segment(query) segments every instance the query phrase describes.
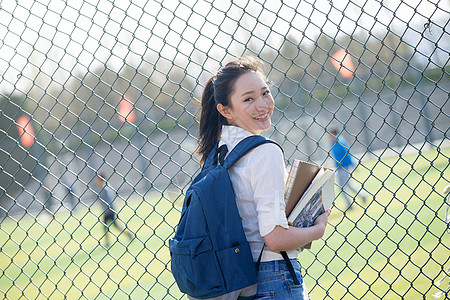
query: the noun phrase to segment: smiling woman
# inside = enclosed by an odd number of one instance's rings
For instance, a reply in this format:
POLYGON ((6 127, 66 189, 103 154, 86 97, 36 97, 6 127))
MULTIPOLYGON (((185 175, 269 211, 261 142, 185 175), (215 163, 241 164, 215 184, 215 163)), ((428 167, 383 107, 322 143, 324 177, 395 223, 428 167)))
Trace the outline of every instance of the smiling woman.
POLYGON ((266 83, 257 72, 252 71, 244 74, 236 81, 229 106, 218 103, 217 108, 221 115, 225 117, 230 125, 237 126, 250 132, 257 136, 263 131, 269 129, 271 125, 271 117, 273 113, 274 105, 274 100, 266 83))
POLYGON ((239 125, 233 122, 238 122, 245 121, 246 118, 241 119, 245 113, 257 113, 249 118, 265 115, 254 111, 260 109, 254 105, 255 99, 260 102, 257 98, 262 95, 265 100, 260 101, 267 101, 270 97, 270 115, 267 119, 267 127, 261 129, 258 133, 269 128, 271 124, 270 119, 273 109, 273 99, 268 88, 263 70, 263 65, 261 61, 254 57, 246 57, 230 62, 223 67, 213 76, 207 82, 202 95, 202 112, 200 117, 199 136, 199 152, 202 156, 203 162, 220 137, 223 125, 239 125), (233 109, 236 104, 239 108, 233 109))
MULTIPOLYGON (((308 299, 302 276, 298 259, 298 249, 312 241, 319 239, 323 236, 328 221, 329 209, 319 217, 313 226, 306 228, 296 228, 289 226, 286 218, 284 197, 286 174, 283 152, 279 146, 273 143, 266 143, 250 151, 228 170, 244 232, 251 249, 253 260, 259 264, 258 283, 237 291, 233 291, 214 299, 259 299, 270 295, 272 299, 308 299)), ((223 147, 231 152, 240 142, 248 137, 258 135, 271 127, 271 119, 274 108, 274 101, 262 70, 262 63, 257 57, 243 57, 230 62, 220 69, 207 83, 203 92, 199 134, 199 150, 203 163, 218 142, 219 148, 223 147)))

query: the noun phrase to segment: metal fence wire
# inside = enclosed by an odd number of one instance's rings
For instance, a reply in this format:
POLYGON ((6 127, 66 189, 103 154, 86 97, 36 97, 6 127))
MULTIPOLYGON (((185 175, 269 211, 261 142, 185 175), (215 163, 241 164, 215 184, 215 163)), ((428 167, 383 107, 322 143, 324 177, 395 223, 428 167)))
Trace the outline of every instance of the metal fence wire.
POLYGON ((276 104, 272 128, 263 134, 282 145, 288 165, 294 158, 334 167, 327 132, 331 126, 340 130, 339 136, 347 141, 356 166, 348 172, 356 192, 336 185, 336 199, 325 236, 299 255, 310 299, 391 299, 448 298, 450 240, 446 215, 446 188, 450 183, 449 102, 450 2, 433 0, 351 1, 312 0, 292 1, 237 0, 233 1, 189 0, 84 0, 74 1, 52 0, 0 1, 0 297, 7 299, 178 299, 183 298, 171 276, 168 242, 178 223, 184 192, 199 169, 199 158, 195 153, 198 127, 199 99, 203 85, 215 70, 232 58, 253 54, 264 60, 276 104), (115 215, 105 219, 105 209, 98 197, 104 191, 98 175, 104 178, 115 215), (347 209, 346 195, 354 204, 347 209))

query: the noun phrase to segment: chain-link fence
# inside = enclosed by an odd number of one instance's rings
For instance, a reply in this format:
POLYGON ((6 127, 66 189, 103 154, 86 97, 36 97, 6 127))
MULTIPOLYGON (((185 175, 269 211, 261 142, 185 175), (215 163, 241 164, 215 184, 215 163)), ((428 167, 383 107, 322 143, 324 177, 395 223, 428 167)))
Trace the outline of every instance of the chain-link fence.
POLYGON ((441 280, 450 264, 450 240, 446 225, 444 188, 450 184, 448 130, 450 126, 449 79, 450 30, 449 25, 450 5, 448 1, 419 0, 285 1, 240 0, 236 1, 182 0, 141 1, 83 0, 0 1, 0 111, 0 295, 7 299, 88 299, 125 298, 178 299, 182 297, 170 273, 170 258, 167 243, 177 225, 184 191, 200 167, 195 155, 200 91, 212 72, 232 58, 248 54, 255 55, 265 60, 276 103, 272 129, 265 134, 282 145, 288 163, 296 158, 334 167, 327 132, 330 126, 341 129, 340 138, 346 138, 357 166, 349 173, 356 192, 336 187, 337 197, 325 236, 299 255, 311 299, 410 299, 448 297, 447 279, 441 280), (105 177, 115 215, 105 218, 104 207, 98 198, 103 189, 97 175, 105 177), (347 209, 346 194, 354 201, 351 209, 347 209), (355 195, 359 189, 368 195, 363 199, 355 195))

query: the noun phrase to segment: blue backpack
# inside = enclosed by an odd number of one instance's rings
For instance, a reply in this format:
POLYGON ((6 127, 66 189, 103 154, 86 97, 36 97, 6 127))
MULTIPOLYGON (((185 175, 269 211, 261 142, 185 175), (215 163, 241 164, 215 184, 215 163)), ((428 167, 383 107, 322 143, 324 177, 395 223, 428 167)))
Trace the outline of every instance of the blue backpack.
POLYGON ((266 142, 274 142, 261 136, 250 136, 239 143, 224 160, 227 150, 225 145, 220 147, 216 146, 207 157, 202 170, 196 177, 186 192, 180 221, 174 237, 169 240, 169 249, 171 253, 171 271, 181 292, 185 293, 195 298, 203 299, 216 297, 257 283, 257 267, 254 262, 249 244, 246 239, 242 225, 228 171, 241 157, 254 148, 266 142))

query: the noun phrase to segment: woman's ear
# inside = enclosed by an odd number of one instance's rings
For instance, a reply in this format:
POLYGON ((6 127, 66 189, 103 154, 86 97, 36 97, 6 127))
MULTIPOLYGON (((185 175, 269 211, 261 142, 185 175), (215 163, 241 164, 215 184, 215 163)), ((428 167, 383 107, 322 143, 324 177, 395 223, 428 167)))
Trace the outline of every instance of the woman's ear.
POLYGON ((231 110, 228 106, 225 106, 219 103, 218 105, 217 103, 217 109, 221 115, 227 119, 232 119, 232 115, 231 110))

